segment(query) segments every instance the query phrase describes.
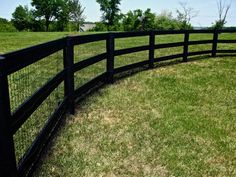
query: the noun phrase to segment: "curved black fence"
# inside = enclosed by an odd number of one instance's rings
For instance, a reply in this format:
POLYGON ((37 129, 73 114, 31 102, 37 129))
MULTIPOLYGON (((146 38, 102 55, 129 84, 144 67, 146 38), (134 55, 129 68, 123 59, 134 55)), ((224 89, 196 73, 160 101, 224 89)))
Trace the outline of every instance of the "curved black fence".
POLYGON ((178 58, 182 58, 183 62, 188 62, 188 57, 197 55, 210 54, 214 57, 218 53, 236 53, 236 48, 233 50, 221 50, 216 46, 220 43, 236 43, 236 40, 219 40, 217 36, 221 33, 236 33, 236 31, 220 30, 222 31, 204 30, 182 30, 180 31, 165 31, 133 32, 111 33, 77 36, 72 36, 17 51, 0 56, 0 177, 30 176, 34 170, 37 162, 46 145, 57 128, 64 115, 67 113, 74 114, 75 110, 75 100, 79 98, 98 83, 113 83, 115 74, 138 67, 146 65, 153 69, 155 62, 158 62, 178 58), (8 77, 12 74, 29 66, 59 51, 63 51, 63 69, 59 70, 52 78, 45 83, 26 99, 13 111, 11 107, 9 82, 8 77), (15 145, 15 141, 14 136, 30 117, 55 90, 62 85, 63 89, 62 101, 58 102, 56 107, 51 115, 43 125, 43 128, 37 133, 30 146, 21 154, 19 159, 16 157, 17 149, 15 145), (74 63, 74 46, 75 46, 98 41, 106 41, 106 52, 90 58, 74 63), (106 65, 105 72, 99 75, 79 88, 75 88, 75 73, 85 68, 102 61, 106 61, 106 65), (122 55, 141 51, 149 51, 149 57, 143 61, 116 68, 114 66, 115 56, 122 55), (149 36, 149 44, 147 45, 123 49, 115 50, 115 40, 119 38, 138 37, 141 36, 149 36), (184 34, 184 41, 178 42, 161 44, 156 44, 155 40, 157 35, 168 35, 172 34, 184 34), (155 50, 173 47, 183 47, 183 51, 177 54, 155 58, 155 50), (190 35, 199 33, 213 34, 212 40, 190 41, 190 35), (201 51, 189 52, 189 45, 209 44, 212 45, 211 50, 205 50, 201 51))

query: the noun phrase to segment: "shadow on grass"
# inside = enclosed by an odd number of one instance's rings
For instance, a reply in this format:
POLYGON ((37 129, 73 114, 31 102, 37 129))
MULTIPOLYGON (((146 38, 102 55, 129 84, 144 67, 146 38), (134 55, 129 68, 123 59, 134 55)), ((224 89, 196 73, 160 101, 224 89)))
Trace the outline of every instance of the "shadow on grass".
MULTIPOLYGON (((149 68, 149 67, 150 66, 146 65, 139 67, 126 71, 119 73, 114 75, 114 83, 118 81, 122 80, 126 78, 134 75, 141 72, 149 70, 156 69, 164 67, 168 67, 171 66, 185 63, 189 63, 197 61, 199 61, 211 58, 211 55, 205 55, 201 56, 189 57, 188 61, 187 62, 183 62, 182 58, 172 60, 168 60, 163 62, 156 62, 153 68, 149 68)), ((77 106, 82 102, 86 100, 86 98, 95 94, 100 94, 99 90, 104 88, 108 85, 104 82, 98 82, 97 85, 92 88, 82 95, 80 98, 76 99, 76 102, 77 106)), ((234 54, 222 54, 212 58, 228 57, 236 57, 236 55, 234 54)))
MULTIPOLYGON (((181 58, 159 62, 156 62, 153 68, 149 68, 149 67, 150 66, 146 65, 139 67, 126 71, 119 73, 114 75, 114 83, 118 81, 120 81, 136 74, 144 71, 156 69, 164 67, 168 67, 176 65, 185 63, 189 63, 197 61, 199 61, 211 58, 211 55, 205 55, 201 56, 189 57, 188 61, 187 62, 183 62, 182 58, 181 58)), ((108 84, 104 81, 105 82, 98 82, 95 86, 90 89, 80 97, 76 99, 76 106, 78 106, 83 102, 85 101, 87 97, 89 97, 93 95, 99 95, 102 93, 98 91, 108 86, 106 85, 108 84)), ((234 54, 229 54, 223 55, 223 54, 215 57, 213 58, 228 57, 236 57, 236 55, 234 54)))
POLYGON ((155 63, 153 68, 149 68, 148 65, 146 65, 139 67, 136 68, 128 71, 125 71, 121 73, 115 75, 115 81, 121 80, 136 74, 143 71, 148 70, 159 69, 157 68, 167 67, 179 64, 187 63, 202 60, 207 59, 211 56, 209 55, 205 55, 203 56, 191 57, 187 62, 183 62, 182 58, 179 58, 171 60, 164 61, 158 62, 155 63))

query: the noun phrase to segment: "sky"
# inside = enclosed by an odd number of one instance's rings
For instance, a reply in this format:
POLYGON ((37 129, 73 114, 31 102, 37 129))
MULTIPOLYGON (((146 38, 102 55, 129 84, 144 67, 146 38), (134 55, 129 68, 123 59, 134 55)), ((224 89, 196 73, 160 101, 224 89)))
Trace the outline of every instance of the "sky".
MULTIPOLYGON (((217 4, 217 0, 122 0, 120 8, 122 13, 126 13, 130 10, 140 9, 145 10, 150 7, 153 13, 159 14, 163 11, 168 11, 172 12, 173 16, 176 17, 176 10, 181 8, 179 4, 181 2, 187 2, 188 6, 193 8, 198 11, 198 16, 192 19, 191 23, 195 26, 200 27, 211 26, 213 22, 217 19, 218 15, 217 4)), ((31 7, 31 0, 0 0, 0 17, 4 18, 11 19, 11 15, 15 9, 19 5, 28 5, 28 7, 31 7)), ((85 7, 85 11, 86 21, 90 21, 92 22, 99 21, 101 17, 100 7, 96 0, 80 0, 81 4, 85 7)), ((227 22, 226 26, 236 26, 236 0, 224 0, 232 3, 231 8, 228 14, 227 22)))

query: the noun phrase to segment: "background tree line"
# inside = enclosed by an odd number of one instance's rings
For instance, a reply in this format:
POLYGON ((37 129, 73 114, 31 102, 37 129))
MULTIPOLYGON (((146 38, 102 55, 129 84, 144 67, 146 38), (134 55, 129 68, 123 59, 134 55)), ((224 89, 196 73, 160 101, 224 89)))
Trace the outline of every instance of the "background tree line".
MULTIPOLYGON (((85 22, 84 9, 79 0, 32 0, 32 9, 30 9, 26 6, 19 5, 12 14, 12 20, 9 21, 0 17, 0 31, 79 31, 81 26, 85 22)), ((187 29, 192 29, 191 21, 198 15, 198 11, 190 7, 185 3, 180 3, 180 8, 176 12, 177 16, 174 18, 171 12, 165 11, 158 15, 152 12, 150 8, 143 11, 139 9, 131 11, 125 14, 121 13, 120 6, 122 0, 95 0, 99 3, 102 14, 101 21, 96 23, 96 26, 90 31, 138 31, 159 29, 160 30, 187 29)), ((210 28, 217 29, 222 29, 226 23, 226 20, 231 4, 227 4, 225 0, 216 0, 218 9, 218 19, 214 22, 210 28)))
POLYGON ((85 16, 83 14, 85 8, 83 8, 79 0, 32 0, 31 6, 34 8, 30 9, 26 6, 19 5, 15 10, 12 15, 12 20, 8 21, 5 19, 0 19, 0 25, 3 26, 1 31, 69 31, 74 30, 78 31, 85 20, 85 16))
MULTIPOLYGON (((160 15, 156 15, 155 13, 151 12, 151 9, 146 9, 148 10, 143 11, 139 9, 132 11, 130 11, 126 14, 122 14, 119 8, 120 3, 121 5, 121 0, 96 0, 100 5, 100 9, 103 13, 101 22, 96 23, 96 27, 91 30, 96 31, 132 31, 155 30, 163 30, 194 29, 191 23, 192 19, 198 15, 198 11, 187 5, 187 3, 180 2, 180 8, 176 11, 177 17, 173 17, 172 13, 167 11, 163 11, 160 15)), ((230 8, 232 3, 227 4, 226 0, 216 0, 217 4, 219 17, 216 21, 212 23, 211 29, 222 29, 226 23, 226 19, 230 8)))

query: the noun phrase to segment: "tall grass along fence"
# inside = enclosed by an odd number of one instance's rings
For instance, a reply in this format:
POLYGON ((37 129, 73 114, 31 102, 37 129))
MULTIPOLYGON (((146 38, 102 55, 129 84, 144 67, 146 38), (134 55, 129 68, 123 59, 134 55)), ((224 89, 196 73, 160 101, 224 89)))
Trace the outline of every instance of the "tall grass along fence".
POLYGON ((189 56, 208 54, 215 57, 217 53, 236 53, 236 49, 219 50, 218 44, 223 43, 228 44, 236 43, 236 40, 219 40, 219 34, 228 33, 235 33, 236 31, 230 31, 196 30, 184 31, 161 31, 111 33, 77 36, 71 36, 10 53, 0 56, 0 177, 12 177, 31 176, 44 149, 66 113, 74 114, 76 100, 90 90, 99 83, 113 83, 114 75, 141 66, 154 67, 154 63, 178 58, 187 63, 189 56), (75 52, 75 46, 78 46, 98 41, 104 41, 106 47, 105 52, 81 61, 75 62, 74 58, 75 52), (105 61, 104 72, 81 86, 75 86, 75 80, 82 76, 75 73, 84 69, 101 61, 105 61), (148 59, 134 63, 119 67, 115 67, 115 57, 142 51, 148 51, 148 59), (149 37, 147 45, 115 50, 116 40, 121 38, 142 37, 149 37), (183 41, 168 43, 156 44, 158 35, 172 35, 179 34, 183 35, 183 41), (155 58, 156 49, 173 48, 175 47, 181 47, 181 52, 173 55, 163 56, 155 58), (213 39, 207 40, 190 41, 190 34, 211 34, 213 39), (188 47, 202 44, 211 46, 211 50, 205 50, 190 52, 188 47))

